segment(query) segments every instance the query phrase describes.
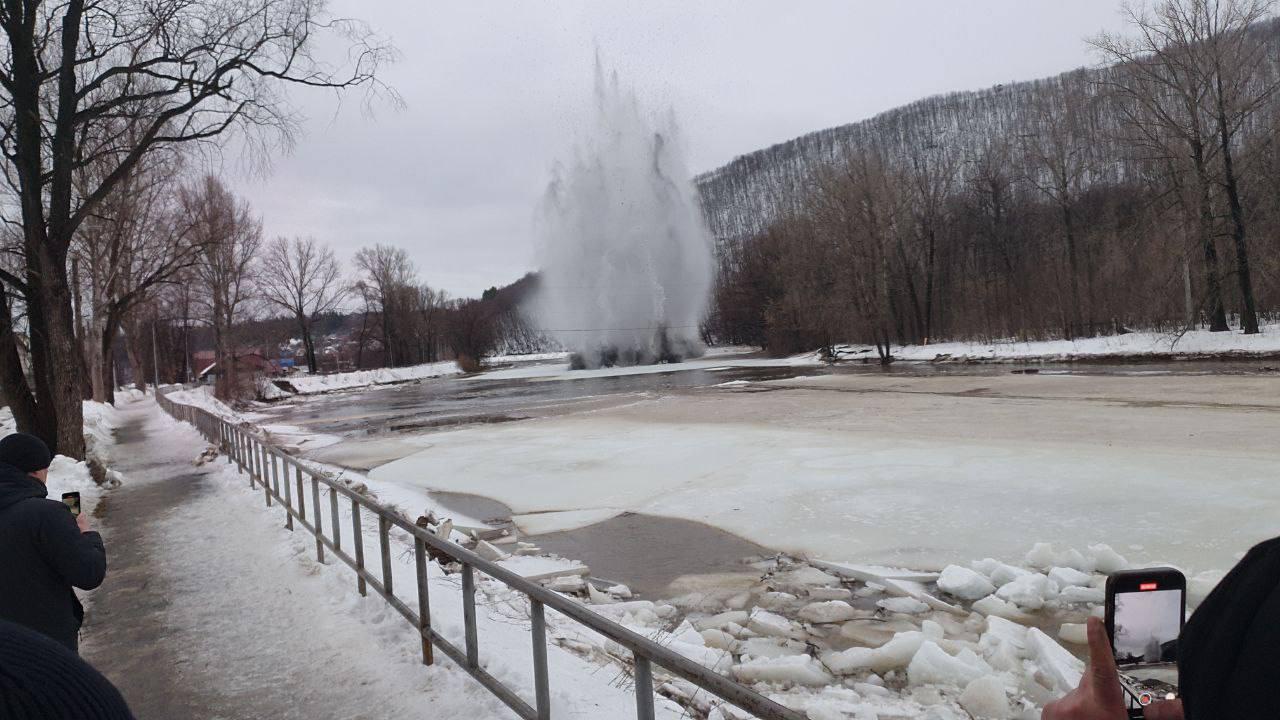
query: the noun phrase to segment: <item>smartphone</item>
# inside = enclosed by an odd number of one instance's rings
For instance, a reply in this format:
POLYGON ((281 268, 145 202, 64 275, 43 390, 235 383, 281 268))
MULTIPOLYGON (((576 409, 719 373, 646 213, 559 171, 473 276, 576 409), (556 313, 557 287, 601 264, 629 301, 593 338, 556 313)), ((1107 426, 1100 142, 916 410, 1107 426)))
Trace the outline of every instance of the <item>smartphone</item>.
POLYGON ((78 516, 81 512, 81 497, 79 492, 68 492, 62 494, 61 499, 68 507, 73 515, 74 516, 78 516))
POLYGON ((1105 623, 1128 702, 1129 718, 1143 718, 1143 708, 1157 701, 1178 698, 1177 653, 1178 640, 1185 622, 1186 604, 1186 578, 1176 569, 1162 567, 1118 572, 1109 576, 1106 585, 1105 623))

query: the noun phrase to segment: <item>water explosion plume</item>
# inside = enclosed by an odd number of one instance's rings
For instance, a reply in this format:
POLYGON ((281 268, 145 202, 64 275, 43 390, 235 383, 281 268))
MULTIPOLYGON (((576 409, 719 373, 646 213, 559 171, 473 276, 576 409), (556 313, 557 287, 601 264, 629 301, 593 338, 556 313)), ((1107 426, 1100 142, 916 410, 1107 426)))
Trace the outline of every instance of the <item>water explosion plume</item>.
POLYGON ((616 72, 607 77, 596 61, 593 116, 571 162, 556 167, 541 208, 539 234, 542 283, 533 309, 541 327, 574 354, 575 367, 666 362, 702 354, 699 326, 704 317, 712 281, 711 239, 684 159, 673 113, 656 118, 643 111, 635 92, 620 85, 616 72))

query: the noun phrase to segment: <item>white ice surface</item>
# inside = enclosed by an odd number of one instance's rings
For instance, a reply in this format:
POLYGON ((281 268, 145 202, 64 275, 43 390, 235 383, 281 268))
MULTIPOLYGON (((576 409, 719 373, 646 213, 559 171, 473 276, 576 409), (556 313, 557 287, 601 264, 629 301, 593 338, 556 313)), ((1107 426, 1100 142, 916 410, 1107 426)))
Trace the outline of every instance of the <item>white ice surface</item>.
POLYGON ((575 529, 607 520, 622 514, 623 510, 608 508, 594 508, 579 510, 513 515, 511 519, 522 533, 529 535, 538 535, 552 532, 575 529))
POLYGON ((518 513, 609 508, 705 521, 768 547, 815 557, 839 557, 932 570, 986 555, 1012 561, 1036 539, 1081 549, 1104 538, 1121 547, 1140 543, 1150 556, 1174 558, 1192 571, 1229 569, 1240 551, 1276 533, 1274 519, 1280 512, 1280 486, 1274 482, 1275 460, 1263 454, 1221 453, 1199 444, 1179 450, 1025 441, 998 444, 809 429, 787 429, 747 423, 656 423, 598 416, 549 419, 425 435, 423 451, 377 468, 370 476, 382 486, 422 495, 429 489, 474 493, 496 498, 518 513), (1118 491, 1142 503, 1116 502, 1118 491))

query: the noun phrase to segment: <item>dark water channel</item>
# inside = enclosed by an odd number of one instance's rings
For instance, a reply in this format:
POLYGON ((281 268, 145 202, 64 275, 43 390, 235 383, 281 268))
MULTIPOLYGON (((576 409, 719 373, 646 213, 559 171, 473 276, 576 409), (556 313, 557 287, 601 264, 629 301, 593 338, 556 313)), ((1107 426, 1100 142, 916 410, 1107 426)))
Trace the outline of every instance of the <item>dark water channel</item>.
POLYGON ((264 411, 271 421, 303 427, 310 431, 354 438, 405 433, 416 434, 472 424, 509 422, 625 403, 640 398, 692 393, 731 381, 755 382, 831 374, 880 374, 910 376, 994 376, 1028 372, 1080 375, 1214 375, 1275 373, 1280 361, 1204 361, 1132 363, 957 364, 898 362, 885 367, 875 363, 847 362, 829 366, 727 367, 682 370, 674 364, 668 372, 604 377, 589 376, 571 379, 529 379, 441 378, 333 393, 282 403, 264 411))
MULTIPOLYGON (((705 524, 681 519, 627 512, 615 517, 577 529, 520 537, 524 541, 534 543, 544 551, 582 562, 591 569, 592 576, 624 584, 644 597, 657 598, 670 596, 674 580, 686 575, 712 575, 747 570, 744 560, 770 554, 766 548, 733 534, 705 524)), ((505 504, 487 497, 463 493, 432 492, 431 497, 445 509, 499 526, 508 524, 512 512, 505 504)))

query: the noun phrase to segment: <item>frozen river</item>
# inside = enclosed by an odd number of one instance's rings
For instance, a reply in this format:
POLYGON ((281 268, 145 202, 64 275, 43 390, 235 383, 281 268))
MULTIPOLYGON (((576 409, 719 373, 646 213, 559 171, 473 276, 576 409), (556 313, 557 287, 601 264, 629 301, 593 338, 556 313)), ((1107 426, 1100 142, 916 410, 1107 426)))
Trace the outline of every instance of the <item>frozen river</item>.
MULTIPOLYGON (((330 462, 368 470, 378 493, 407 506, 434 490, 485 496, 510 508, 517 526, 532 534, 565 533, 634 512, 716 527, 760 546, 816 557, 932 568, 989 556, 1016 561, 1038 540, 1076 548, 1105 541, 1136 562, 1172 562, 1191 572, 1226 570, 1250 544, 1280 533, 1280 376, 1265 363, 1037 366, 1039 374, 1014 374, 1021 366, 897 365, 889 373, 872 366, 773 366, 723 358, 679 371, 575 378, 554 368, 518 368, 472 379, 446 379, 312 398, 273 409, 268 421, 344 438, 313 455, 330 462)), ((696 539, 681 545, 696 554, 696 539)))

